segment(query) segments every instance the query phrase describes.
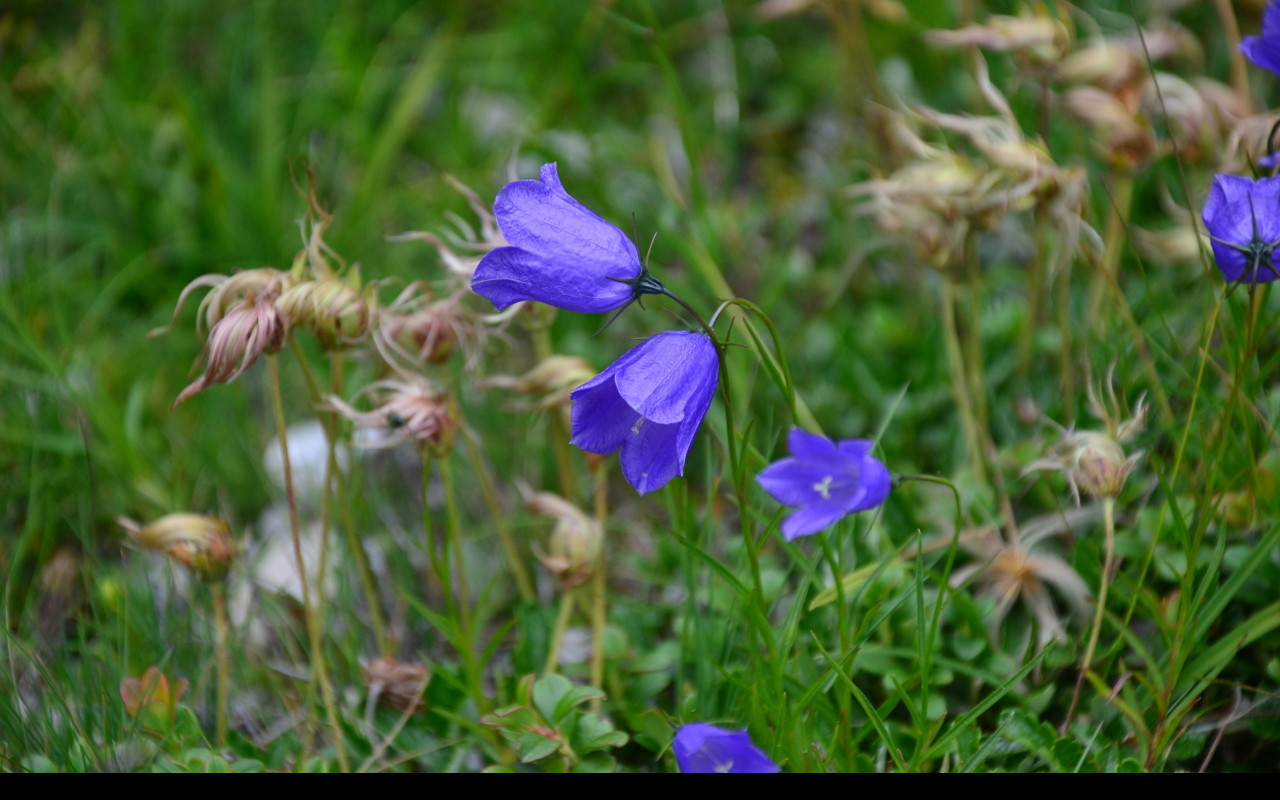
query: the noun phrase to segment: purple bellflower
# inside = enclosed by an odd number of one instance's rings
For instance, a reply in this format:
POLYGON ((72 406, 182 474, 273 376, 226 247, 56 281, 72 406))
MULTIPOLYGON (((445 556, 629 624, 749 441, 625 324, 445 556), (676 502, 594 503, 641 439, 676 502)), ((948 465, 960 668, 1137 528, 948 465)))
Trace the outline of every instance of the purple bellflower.
POLYGON ((1256 65, 1280 75, 1280 3, 1272 2, 1264 10, 1262 22, 1262 35, 1245 37, 1240 46, 1240 50, 1256 65))
POLYGON ((776 773, 781 769, 753 744, 746 730, 730 731, 705 723, 691 723, 680 728, 675 737, 672 747, 681 773, 776 773))
POLYGON ((1263 178, 1257 181, 1242 176, 1217 174, 1203 211, 1203 219, 1210 237, 1217 266, 1228 282, 1267 283, 1280 278, 1280 273, 1273 261, 1273 253, 1280 244, 1280 177, 1263 178))
POLYGON ((631 239, 620 229, 607 222, 570 196, 561 185, 554 162, 542 166, 540 180, 523 180, 510 183, 499 193, 494 205, 494 214, 501 232, 511 246, 498 248, 486 254, 477 266, 470 287, 491 302, 500 310, 520 301, 533 300, 563 309, 583 313, 601 313, 623 308, 642 294, 664 294, 663 285, 648 273, 631 239))
POLYGON ((889 470, 869 453, 873 443, 867 440, 845 440, 835 443, 825 437, 794 428, 789 435, 788 444, 792 457, 775 462, 757 476, 758 483, 779 503, 801 507, 782 523, 782 532, 787 540, 816 533, 830 526, 846 515, 878 506, 886 499, 893 487, 889 470))
POLYGON ((620 463, 626 479, 641 495, 660 488, 684 470, 685 460, 696 433, 711 403, 718 379, 719 363, 715 345, 702 333, 686 331, 667 331, 646 339, 622 355, 604 371, 572 392, 571 443, 588 452, 605 455, 621 449, 620 463))

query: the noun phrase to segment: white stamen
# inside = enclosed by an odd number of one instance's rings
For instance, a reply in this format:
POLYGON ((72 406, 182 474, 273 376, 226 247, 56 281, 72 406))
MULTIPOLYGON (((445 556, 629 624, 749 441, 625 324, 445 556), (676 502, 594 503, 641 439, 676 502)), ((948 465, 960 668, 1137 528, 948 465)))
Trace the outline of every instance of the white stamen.
POLYGON ((814 484, 812 488, 821 495, 822 499, 827 500, 831 499, 829 489, 833 480, 833 476, 828 475, 819 483, 814 484))
POLYGON ((644 417, 640 417, 633 426, 631 430, 633 434, 638 434, 646 421, 644 417))

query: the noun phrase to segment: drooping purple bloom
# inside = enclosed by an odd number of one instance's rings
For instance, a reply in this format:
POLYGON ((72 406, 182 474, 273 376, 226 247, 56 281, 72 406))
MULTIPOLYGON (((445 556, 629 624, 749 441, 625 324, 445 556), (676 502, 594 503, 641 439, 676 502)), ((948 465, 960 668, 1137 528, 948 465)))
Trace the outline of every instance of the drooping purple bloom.
POLYGON ((648 275, 630 238, 620 229, 607 222, 570 196, 561 185, 554 162, 542 166, 540 180, 523 180, 510 183, 498 194, 493 210, 500 230, 510 246, 492 250, 478 263, 470 287, 501 310, 519 301, 533 300, 574 312, 601 313, 624 307, 640 293, 651 292, 660 285, 648 275))
POLYGON ((705 723, 691 723, 680 728, 675 737, 672 747, 681 773, 776 773, 781 769, 763 752, 753 744, 746 730, 730 731, 705 723))
POLYGON ((1240 45, 1241 51, 1256 65, 1280 75, 1280 3, 1272 2, 1264 10, 1262 22, 1262 36, 1246 36, 1240 45))
POLYGON ((686 456, 714 395, 719 367, 716 347, 705 334, 686 331, 667 331, 645 340, 622 355, 604 371, 572 392, 572 443, 588 453, 609 454, 621 448, 621 465, 625 478, 641 495, 660 488, 684 470, 686 456))
POLYGON ((1280 275, 1273 261, 1273 253, 1280 244, 1280 177, 1263 178, 1257 181, 1242 176, 1217 174, 1203 211, 1203 219, 1209 234, 1217 266, 1228 282, 1267 283, 1276 280, 1280 275))
POLYGON ((872 441, 855 439, 833 443, 830 439, 794 428, 789 435, 788 444, 792 456, 773 463, 757 476, 758 483, 779 503, 801 508, 783 521, 782 532, 787 540, 816 533, 830 526, 846 515, 878 506, 886 499, 893 487, 889 470, 870 454, 872 441))

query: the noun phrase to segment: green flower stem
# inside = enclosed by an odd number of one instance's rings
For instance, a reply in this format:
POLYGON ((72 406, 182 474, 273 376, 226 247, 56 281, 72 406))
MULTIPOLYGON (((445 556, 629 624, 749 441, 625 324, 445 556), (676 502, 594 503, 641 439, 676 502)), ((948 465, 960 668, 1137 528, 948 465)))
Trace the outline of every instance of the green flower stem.
MULTIPOLYGON (((336 463, 336 445, 339 435, 337 414, 323 412, 320 416, 328 447, 328 471, 333 477, 337 505, 347 546, 356 565, 370 615, 370 622, 380 654, 384 656, 392 656, 393 649, 388 633, 377 590, 377 582, 355 528, 347 485, 336 463)), ((314 404, 319 408, 324 405, 318 382, 296 339, 290 338, 290 346, 295 359, 300 365, 314 404)), ((340 397, 343 389, 341 356, 335 352, 333 368, 333 393, 340 397)), ((329 506, 329 482, 326 478, 324 508, 327 516, 329 506)), ((328 527, 326 523, 324 535, 326 544, 328 527)), ((326 562, 322 557, 322 569, 326 562)), ((323 585, 323 576, 319 585, 323 585)))
POLYGON ((984 463, 989 450, 986 446, 990 433, 990 425, 982 343, 981 314, 981 300, 982 278, 976 251, 976 235, 971 229, 965 237, 963 252, 967 287, 967 334, 964 339, 968 387, 974 406, 975 415, 982 438, 984 463))
MULTIPOLYGON (((310 593, 300 542, 300 527, 288 453, 286 421, 284 415, 278 359, 275 354, 268 354, 272 404, 279 437, 294 552, 299 575, 306 623, 309 635, 311 668, 309 672, 307 694, 309 707, 314 698, 315 686, 319 685, 326 710, 340 767, 345 772, 349 769, 333 696, 332 688, 329 683, 321 646, 320 630, 311 604, 310 593)), ((301 755, 298 761, 299 767, 305 762, 311 743, 311 728, 309 724, 304 727, 301 755)))
POLYGON ((1244 55, 1240 49, 1241 38, 1238 24, 1230 0, 1215 0, 1215 6, 1227 40, 1231 79, 1231 85, 1243 107, 1246 116, 1252 113, 1252 102, 1248 81, 1248 69, 1244 55))
MULTIPOLYGON (((1213 308, 1200 349, 1200 360, 1196 374, 1196 379, 1189 407, 1184 414, 1186 421, 1176 450, 1172 469, 1169 474, 1171 483, 1176 480, 1180 470, 1190 432, 1196 421, 1196 408, 1203 384, 1204 371, 1208 361, 1209 348, 1216 333, 1218 317, 1230 287, 1224 285, 1213 308)), ((1171 501, 1162 505, 1154 530, 1151 543, 1148 548, 1135 586, 1143 586, 1146 576, 1160 540, 1164 522, 1171 501)), ((1128 626, 1142 593, 1135 592, 1126 611, 1123 621, 1124 626, 1128 626)))
MULTIPOLYGON (((1173 411, 1144 335, 1120 286, 1118 278, 1113 269, 1107 268, 1089 249, 1088 253, 1093 257, 1096 276, 1100 277, 1111 291, 1129 336, 1136 346, 1150 387, 1160 412, 1165 419, 1174 419, 1173 411)), ((1132 238, 1127 221, 1123 219, 1121 223, 1126 238, 1132 238)))
POLYGON ((980 428, 969 390, 964 363, 965 361, 956 324, 955 310, 956 296, 955 286, 950 276, 944 272, 941 276, 941 306, 942 324, 953 394, 960 416, 961 426, 969 452, 971 469, 985 484, 987 477, 980 428))
POLYGON ((480 715, 488 712, 488 703, 483 691, 482 674, 483 665, 477 662, 474 644, 474 632, 461 531, 461 516, 457 505, 456 492, 448 456, 438 459, 445 497, 446 531, 454 557, 455 578, 454 583, 457 593, 456 609, 460 632, 460 647, 463 664, 472 698, 480 715))
MULTIPOLYGON (((560 493, 568 502, 577 505, 579 500, 578 484, 568 444, 570 438, 564 415, 560 409, 550 409, 548 413, 551 428, 550 432, 560 485, 560 493)), ((537 363, 541 363, 553 355, 549 322, 539 320, 529 326, 533 336, 534 351, 537 363)))
POLYGON ((1104 249, 1099 266, 1090 281, 1084 329, 1093 330, 1101 309, 1102 296, 1108 282, 1115 282, 1121 253, 1126 239, 1125 233, 1132 203, 1134 183, 1131 174, 1118 174, 1113 169, 1107 182, 1114 187, 1113 198, 1104 233, 1104 249))
POLYGON ((1065 424, 1069 428, 1075 424, 1075 374, 1072 362, 1071 341, 1072 326, 1071 315, 1071 261, 1066 260, 1057 277, 1057 301, 1059 339, 1058 362, 1059 384, 1062 394, 1062 411, 1065 424))
POLYGON ((495 526, 503 552, 523 602, 536 602, 536 594, 533 582, 520 556, 520 552, 507 523, 507 516, 502 510, 486 464, 485 464, 477 441, 471 430, 464 425, 462 429, 462 435, 472 466, 472 470, 478 481, 495 526))
MULTIPOLYGON (((591 686, 603 689, 605 656, 604 649, 607 618, 606 572, 607 540, 604 535, 608 515, 607 472, 603 462, 596 466, 595 515, 602 539, 600 551, 592 578, 593 593, 591 614, 592 634, 591 686)), ((591 710, 596 713, 600 712, 602 702, 601 698, 597 697, 591 701, 591 710)))
MULTIPOLYGON (((758 354, 769 372, 774 377, 787 402, 794 423, 812 432, 821 434, 822 430, 809 410, 798 397, 778 332, 771 320, 759 307, 749 301, 739 298, 733 298, 720 304, 708 325, 713 328, 724 310, 731 306, 739 306, 758 317, 770 332, 775 352, 771 354, 759 347, 758 354)), ((746 326, 754 344, 756 344, 754 331, 750 327, 746 326)))
POLYGON ((421 456, 422 469, 421 478, 421 499, 426 550, 433 569, 441 582, 447 612, 451 618, 454 614, 454 599, 450 565, 448 540, 444 540, 437 546, 434 526, 431 517, 429 502, 429 492, 431 469, 431 457, 424 449, 421 456))
POLYGON ((1089 671, 1099 637, 1105 610, 1105 606, 1114 558, 1114 497, 1105 497, 1104 504, 1105 553, 1098 596, 1095 603, 1096 607, 1095 617, 1083 661, 1066 717, 1061 728, 1062 735, 1066 735, 1067 730, 1073 718, 1085 679, 1089 671))
MULTIPOLYGON (((766 664, 772 683, 770 691, 777 702, 784 702, 784 664, 777 651, 777 643, 767 625, 769 610, 765 601, 763 582, 759 562, 761 542, 756 542, 747 511, 746 472, 744 471, 735 424, 731 384, 726 357, 727 347, 716 334, 713 324, 727 305, 744 305, 761 312, 748 302, 735 299, 721 305, 709 323, 690 305, 674 293, 664 290, 664 294, 674 300, 693 316, 716 347, 719 365, 719 375, 724 403, 726 436, 731 479, 737 505, 740 530, 747 550, 753 589, 751 597, 757 617, 766 624, 750 626, 749 636, 752 642, 752 659, 759 666, 759 656, 754 645, 757 626, 767 654, 766 664)), ((756 351, 762 360, 768 357, 762 347, 756 351)))
MULTIPOLYGON (((847 658, 851 649, 851 636, 843 576, 846 574, 841 560, 837 558, 826 531, 819 533, 819 541, 824 557, 835 579, 835 584, 837 599, 837 621, 841 658, 847 658)), ((847 765, 853 763, 854 751, 851 737, 852 727, 852 693, 846 684, 840 683, 836 698, 839 711, 840 723, 836 732, 836 740, 844 752, 847 765)), ((843 523, 837 525, 837 545, 839 541, 838 533, 843 523)))
POLYGON ((565 633, 572 614, 573 604, 573 590, 564 590, 562 594, 556 619, 553 628, 548 652, 543 672, 548 675, 558 672, 558 660, 565 633))
POLYGON ((217 686, 216 691, 215 741, 218 748, 223 749, 227 744, 227 718, 229 671, 229 630, 225 600, 225 587, 220 581, 212 585, 216 634, 217 686))
MULTIPOLYGON (((950 594, 951 588, 949 583, 950 577, 958 551, 959 540, 963 524, 963 505, 959 489, 950 481, 939 476, 921 475, 902 475, 896 477, 895 486, 914 481, 939 485, 949 488, 954 496, 955 512, 954 532, 948 545, 944 568, 939 585, 939 589, 922 653, 921 675, 922 705, 927 717, 929 677, 931 673, 931 663, 945 597, 950 594)), ((923 549, 917 549, 918 569, 923 569, 923 549)), ((924 752, 929 748, 926 746, 917 748, 917 752, 924 752)))

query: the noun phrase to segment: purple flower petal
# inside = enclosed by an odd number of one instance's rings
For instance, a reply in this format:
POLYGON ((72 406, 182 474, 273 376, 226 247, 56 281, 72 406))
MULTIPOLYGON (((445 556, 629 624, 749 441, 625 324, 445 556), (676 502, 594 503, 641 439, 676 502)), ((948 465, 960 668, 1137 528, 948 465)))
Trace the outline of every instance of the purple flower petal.
POLYGON ((843 509, 829 507, 805 507, 792 514, 783 521, 781 529, 785 539, 789 541, 799 537, 815 534, 832 526, 846 515, 843 509))
POLYGON ((629 285, 612 281, 601 284, 582 280, 579 270, 568 260, 550 258, 515 247, 504 247, 493 250, 482 259, 471 281, 472 290, 491 301, 499 311, 517 302, 532 300, 566 310, 581 313, 596 313, 618 308, 631 300, 634 292, 629 285))
POLYGON ((484 256, 477 268, 471 284, 473 290, 491 300, 499 310, 521 300, 534 300, 568 310, 586 313, 602 313, 625 306, 634 296, 634 287, 617 281, 634 280, 644 271, 635 246, 623 231, 598 216, 567 194, 559 180, 555 163, 543 165, 540 179, 511 182, 498 194, 493 211, 503 235, 513 247, 496 249, 484 256))
POLYGON ((797 427, 792 429, 788 437, 788 448, 792 455, 799 459, 816 461, 829 460, 836 457, 836 447, 830 439, 820 435, 812 434, 797 427))
POLYGON ((1241 42, 1240 49, 1254 64, 1280 75, 1280 4, 1272 2, 1264 10, 1262 25, 1262 36, 1248 36, 1241 42))
POLYGON ((714 345, 704 334, 685 331, 669 331, 653 336, 632 348, 592 380, 572 392, 572 443, 589 452, 604 454, 621 448, 621 460, 624 476, 641 495, 659 488, 683 472, 687 454, 712 400, 718 377, 718 355, 714 345))
POLYGON ((676 424, 661 424, 641 419, 621 448, 620 460, 624 476, 637 492, 643 495, 664 485, 678 474, 682 474, 686 451, 680 451, 677 442, 680 426, 676 424))
POLYGON ((816 463, 795 458, 787 458, 771 464, 757 476, 757 482, 781 504, 792 506, 815 505, 829 499, 834 474, 829 461, 825 463, 816 463), (828 497, 823 497, 824 491, 828 497))
POLYGON ((673 742, 672 747, 682 773, 779 773, 779 768, 767 755, 754 745, 746 731, 730 731, 705 723, 691 723, 680 728, 673 742))

